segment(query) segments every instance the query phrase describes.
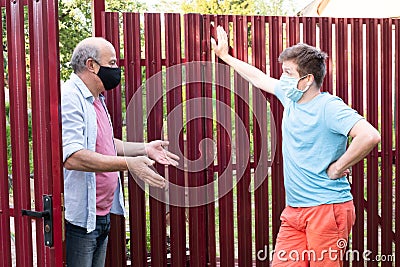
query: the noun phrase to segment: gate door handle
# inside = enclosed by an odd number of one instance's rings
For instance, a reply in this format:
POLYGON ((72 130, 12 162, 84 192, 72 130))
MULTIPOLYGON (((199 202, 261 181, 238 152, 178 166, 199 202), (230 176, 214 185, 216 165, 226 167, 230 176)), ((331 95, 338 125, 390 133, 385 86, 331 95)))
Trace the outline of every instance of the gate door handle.
POLYGON ((22 215, 27 216, 38 218, 43 218, 44 220, 44 238, 45 246, 52 247, 53 245, 53 226, 52 201, 52 197, 48 195, 43 195, 43 211, 41 212, 34 211, 28 210, 22 210, 22 215))

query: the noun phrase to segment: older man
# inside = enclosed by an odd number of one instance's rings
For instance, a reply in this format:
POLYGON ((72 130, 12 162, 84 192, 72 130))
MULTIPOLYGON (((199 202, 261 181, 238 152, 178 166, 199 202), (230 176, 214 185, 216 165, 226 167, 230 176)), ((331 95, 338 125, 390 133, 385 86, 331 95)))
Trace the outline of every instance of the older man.
POLYGON ((110 223, 110 213, 124 215, 123 197, 119 171, 129 170, 135 175, 152 186, 165 187, 165 179, 149 168, 154 162, 150 158, 162 164, 167 164, 177 165, 178 157, 163 149, 169 142, 158 140, 146 144, 142 143, 124 142, 113 137, 112 124, 104 100, 103 91, 115 88, 121 81, 121 71, 117 64, 115 49, 108 41, 102 38, 91 37, 81 41, 74 50, 71 61, 74 72, 62 88, 62 129, 64 172, 65 211, 66 229, 66 255, 68 267, 104 266, 110 223))

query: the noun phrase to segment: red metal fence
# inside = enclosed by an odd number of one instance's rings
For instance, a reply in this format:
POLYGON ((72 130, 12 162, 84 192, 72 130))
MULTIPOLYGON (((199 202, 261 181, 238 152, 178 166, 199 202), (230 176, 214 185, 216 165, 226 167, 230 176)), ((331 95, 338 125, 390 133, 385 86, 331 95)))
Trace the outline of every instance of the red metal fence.
MULTIPOLYGON (((127 262, 125 238, 130 237, 129 250, 131 266, 148 266, 151 257, 151 266, 185 266, 187 261, 192 266, 268 266, 279 225, 279 215, 284 206, 283 173, 280 147, 282 108, 276 99, 250 86, 215 58, 210 49, 210 39, 216 24, 229 30, 233 54, 277 78, 281 72, 277 58, 282 49, 300 41, 319 46, 329 54, 328 71, 323 88, 341 97, 380 130, 383 142, 364 161, 354 167, 351 178, 357 217, 348 249, 360 252, 360 261, 352 261, 351 266, 364 266, 361 252, 371 250, 369 266, 378 266, 374 256, 381 256, 381 266, 396 266, 393 256, 400 259, 400 238, 395 234, 400 232, 400 222, 395 220, 400 215, 400 184, 396 179, 400 174, 398 119, 400 115, 399 73, 400 67, 400 19, 348 19, 246 16, 227 16, 124 13, 121 19, 117 13, 103 13, 104 36, 121 49, 117 53, 125 73, 123 86, 107 94, 107 103, 113 117, 115 136, 126 140, 137 141, 167 138, 171 141, 170 150, 183 156, 178 168, 157 168, 172 184, 191 189, 213 184, 204 191, 184 191, 171 186, 168 195, 155 189, 149 189, 150 198, 142 189, 143 184, 128 177, 125 189, 129 218, 113 217, 107 266, 125 266, 127 262), (180 206, 166 206, 167 200, 172 203, 185 203, 180 206), (166 216, 168 209, 170 223, 167 227, 166 216), (167 246, 167 234, 170 238, 170 247, 167 246)), ((0 87, 9 89, 9 101, 5 96, 5 89, 0 89, 0 266, 61 266, 63 261, 62 196, 59 105, 57 9, 55 1, 0 1, 4 15, 1 23, 6 26, 6 42, 0 57, 0 87), (37 219, 34 229, 30 218, 20 214, 22 209, 31 210, 33 197, 35 211, 43 210, 42 195, 53 196, 54 244, 50 247, 44 245, 43 222, 37 219), (11 147, 12 187, 8 182, 7 146, 11 147), (25 42, 24 8, 28 11, 29 43, 25 42), (28 110, 30 106, 32 117, 32 145, 29 141, 28 110), (33 161, 34 186, 30 185, 30 161, 33 161), (10 102, 10 115, 6 118, 6 102, 10 102), (33 149, 33 160, 29 160, 29 149, 33 149), (6 140, 9 126, 11 141, 6 140)))
MULTIPOLYGON (((129 210, 130 254, 133 266, 148 266, 147 251, 151 257, 151 266, 185 266, 187 247, 190 253, 189 266, 253 266, 268 266, 271 252, 280 225, 279 216, 285 205, 284 196, 280 129, 283 109, 277 99, 254 88, 215 58, 210 48, 210 39, 217 24, 229 31, 233 55, 254 65, 277 79, 281 73, 277 55, 286 47, 301 41, 319 47, 329 55, 327 76, 322 89, 337 95, 368 119, 382 133, 382 143, 362 162, 353 167, 351 179, 357 218, 348 247, 356 259, 358 250, 360 260, 347 260, 346 265, 364 266, 363 252, 370 250, 368 266, 377 266, 377 260, 381 259, 381 266, 395 266, 394 258, 400 258, 400 238, 394 234, 400 231, 400 221, 394 219, 400 215, 400 184, 396 179, 400 174, 398 119, 400 115, 400 87, 398 75, 400 68, 400 19, 355 19, 208 15, 150 14, 122 13, 122 27, 117 13, 103 13, 104 36, 121 49, 120 63, 125 73, 124 91, 119 88, 108 96, 107 103, 112 113, 116 135, 123 136, 126 129, 127 140, 138 141, 168 138, 171 143, 169 150, 185 155, 178 168, 156 168, 174 184, 199 187, 215 182, 215 186, 207 191, 186 196, 185 192, 169 190, 169 199, 181 199, 189 206, 207 195, 222 194, 215 201, 194 207, 170 206, 170 227, 166 226, 166 205, 161 192, 151 188, 148 196, 132 178, 128 178, 127 199, 129 210), (167 234, 171 239, 170 259, 166 252, 167 234), (202 168, 194 170, 189 163, 196 159, 202 168), (254 192, 250 190, 258 181, 263 181, 254 192), (122 118, 122 105, 126 106, 126 118, 122 118), (146 224, 150 224, 150 240, 146 231, 146 224), (248 150, 252 153, 250 159, 245 156, 248 150), (244 126, 244 133, 237 129, 244 126)), ((120 243, 126 232, 122 222, 111 238, 108 261, 109 267, 118 261, 124 266, 125 249, 120 243)))
POLYGON ((58 37, 58 26, 57 1, 3 1, 0 6, 3 15, 0 27, 3 39, 0 56, 0 193, 0 266, 59 266, 63 265, 62 202, 62 179, 60 123, 59 114, 60 107, 58 37), (50 195, 45 201, 52 202, 53 208, 48 209, 54 216, 53 224, 45 224, 49 239, 44 239, 44 224, 42 219, 34 219, 22 215, 22 210, 26 210, 28 215, 31 210, 42 211, 44 204, 43 195, 50 195), (12 172, 8 172, 8 164, 12 165, 12 172), (29 151, 32 151, 33 159, 29 159, 29 151), (9 114, 5 109, 9 104, 9 114), (30 178, 33 171, 34 180, 30 178))

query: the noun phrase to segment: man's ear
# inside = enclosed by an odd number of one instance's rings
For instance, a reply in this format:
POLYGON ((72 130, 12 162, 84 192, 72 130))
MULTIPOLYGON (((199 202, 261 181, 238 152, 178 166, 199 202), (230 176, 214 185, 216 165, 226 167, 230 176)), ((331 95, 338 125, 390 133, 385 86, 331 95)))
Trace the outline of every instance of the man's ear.
POLYGON ((95 68, 95 64, 96 64, 94 60, 90 58, 86 60, 86 66, 88 70, 95 73, 96 72, 95 68))
POLYGON ((315 79, 313 74, 309 74, 307 77, 307 85, 310 86, 312 85, 315 79))

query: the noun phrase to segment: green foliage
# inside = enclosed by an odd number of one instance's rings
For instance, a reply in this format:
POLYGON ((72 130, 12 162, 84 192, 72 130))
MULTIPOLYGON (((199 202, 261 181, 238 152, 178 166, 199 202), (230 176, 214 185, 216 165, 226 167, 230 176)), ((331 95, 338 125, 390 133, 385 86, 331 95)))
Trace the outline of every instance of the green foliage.
POLYGON ((10 121, 9 117, 10 107, 9 102, 6 102, 6 107, 5 105, 6 113, 6 132, 7 150, 7 156, 8 154, 7 160, 8 168, 8 172, 10 175, 12 170, 11 168, 12 164, 11 151, 12 151, 11 146, 11 136, 10 121))
POLYGON ((246 15, 255 14, 256 10, 255 5, 255 1, 253 0, 209 0, 190 0, 182 3, 182 9, 184 13, 189 13, 212 14, 225 14, 246 15))
MULTIPOLYGON (((197 0, 187 0, 182 2, 181 8, 184 13, 216 14, 223 14, 246 15, 274 15, 279 16, 294 15, 296 10, 294 0, 271 0, 267 1, 263 0, 197 0)), ((162 8, 165 5, 161 4, 162 8)))
POLYGON ((148 9, 146 2, 138 0, 131 0, 119 1, 113 0, 109 0, 107 1, 106 2, 106 11, 115 12, 146 12, 148 9))
POLYGON ((267 1, 263 0, 256 0, 257 2, 257 14, 261 15, 274 16, 288 16, 295 15, 296 9, 296 7, 294 3, 294 0, 271 0, 267 1))
POLYGON ((74 47, 83 39, 91 36, 92 31, 91 10, 91 0, 59 0, 59 35, 60 57, 61 71, 60 69, 61 80, 67 80, 72 70, 69 64, 74 47))
POLYGON ((156 12, 171 13, 180 13, 182 12, 181 7, 182 0, 160 0, 154 5, 154 10, 155 8, 156 12))

